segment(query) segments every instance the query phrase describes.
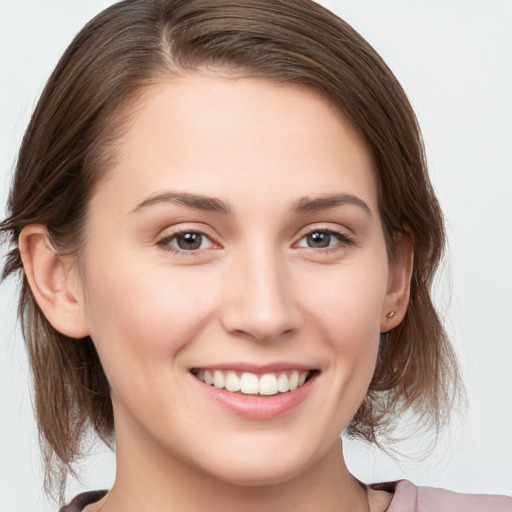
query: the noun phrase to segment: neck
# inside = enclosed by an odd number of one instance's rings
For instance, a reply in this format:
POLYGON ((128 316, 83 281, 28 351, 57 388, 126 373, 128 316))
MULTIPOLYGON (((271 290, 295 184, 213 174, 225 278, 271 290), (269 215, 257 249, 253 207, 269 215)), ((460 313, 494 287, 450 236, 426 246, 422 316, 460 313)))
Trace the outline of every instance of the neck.
POLYGON ((300 512, 315 510, 326 510, 340 512, 365 512, 369 511, 366 491, 349 472, 345 464, 341 443, 337 440, 323 457, 300 474, 281 482, 263 485, 239 485, 223 481, 171 456, 163 456, 161 448, 146 446, 142 449, 137 445, 119 437, 118 431, 117 448, 118 470, 115 483, 100 511, 111 512, 117 510, 132 512, 143 510, 185 512, 203 510, 214 512, 256 511, 279 512, 283 510, 293 510, 300 512))

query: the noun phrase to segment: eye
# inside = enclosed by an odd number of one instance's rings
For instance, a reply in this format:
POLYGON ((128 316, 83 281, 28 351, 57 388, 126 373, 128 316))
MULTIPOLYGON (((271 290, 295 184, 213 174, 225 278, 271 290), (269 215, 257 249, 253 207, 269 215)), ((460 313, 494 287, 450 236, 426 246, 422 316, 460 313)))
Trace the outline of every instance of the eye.
POLYGON ((298 247, 305 247, 315 249, 324 249, 340 245, 345 246, 350 245, 354 242, 346 235, 332 230, 314 230, 302 237, 297 244, 298 247))
POLYGON ((179 253, 189 252, 193 252, 210 248, 215 246, 208 236, 201 232, 197 231, 183 231, 181 232, 172 234, 158 241, 158 245, 164 249, 179 253))

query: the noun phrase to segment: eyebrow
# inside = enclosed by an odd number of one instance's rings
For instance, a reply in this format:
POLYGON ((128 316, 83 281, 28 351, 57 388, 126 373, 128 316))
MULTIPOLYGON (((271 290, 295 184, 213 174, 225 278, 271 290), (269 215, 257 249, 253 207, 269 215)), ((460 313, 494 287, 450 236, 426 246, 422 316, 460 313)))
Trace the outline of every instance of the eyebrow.
POLYGON ((370 208, 365 201, 355 195, 349 194, 334 194, 336 195, 331 195, 312 198, 308 196, 301 198, 295 202, 292 210, 295 212, 302 213, 313 212, 332 208, 338 206, 347 204, 356 206, 360 208, 371 217, 373 216, 370 208))
POLYGON ((232 215, 232 209, 230 205, 216 198, 200 195, 187 193, 173 192, 168 191, 154 195, 146 199, 137 205, 130 213, 133 213, 141 210, 149 206, 162 203, 169 203, 194 209, 227 215, 232 215))
MULTIPOLYGON (((162 203, 169 203, 194 209, 227 215, 233 215, 233 208, 227 203, 217 198, 195 194, 168 191, 153 195, 144 200, 135 207, 130 213, 135 213, 149 206, 162 203)), ((358 197, 351 194, 336 194, 312 198, 306 195, 293 203, 292 211, 296 213, 305 213, 319 211, 333 208, 337 206, 350 204, 360 208, 372 218, 372 213, 367 203, 358 197)))

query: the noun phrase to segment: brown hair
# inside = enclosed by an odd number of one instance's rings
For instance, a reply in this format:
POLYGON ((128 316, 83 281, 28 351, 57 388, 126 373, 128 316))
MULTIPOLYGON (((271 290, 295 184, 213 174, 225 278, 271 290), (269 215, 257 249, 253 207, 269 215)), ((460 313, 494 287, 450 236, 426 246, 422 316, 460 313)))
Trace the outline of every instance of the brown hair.
MULTIPOLYGON (((21 147, 9 203, 9 216, 0 227, 13 244, 4 269, 4 278, 23 269, 16 241, 25 225, 39 223, 47 226, 51 241, 59 251, 78 255, 87 219, 88 201, 115 155, 115 144, 126 124, 126 114, 143 89, 160 78, 209 67, 229 69, 230 73, 303 86, 320 93, 337 108, 362 136, 373 157, 379 185, 380 209, 390 257, 397 232, 411 237, 415 249, 409 309, 400 326, 390 332, 381 348, 381 358, 365 399, 346 432, 375 443, 389 432, 398 416, 409 408, 421 418, 438 428, 446 417, 459 382, 455 357, 430 297, 430 288, 443 251, 444 237, 442 214, 428 178, 421 136, 413 110, 395 77, 371 46, 345 22, 311 0, 127 0, 111 6, 88 23, 69 46, 47 83, 30 122, 21 147)), ((53 480, 62 491, 66 475, 80 455, 85 434, 91 426, 104 441, 112 440, 114 425, 108 383, 91 339, 70 340, 52 328, 39 308, 23 275, 18 311, 33 371, 36 411, 49 482, 53 480)))

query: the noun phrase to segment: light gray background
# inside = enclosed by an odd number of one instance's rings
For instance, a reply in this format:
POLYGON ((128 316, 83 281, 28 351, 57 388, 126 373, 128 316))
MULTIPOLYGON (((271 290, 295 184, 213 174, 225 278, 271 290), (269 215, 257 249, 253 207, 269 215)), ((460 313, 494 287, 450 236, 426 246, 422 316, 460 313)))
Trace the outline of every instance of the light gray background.
MULTIPOLYGON (((415 108, 423 130, 433 182, 446 213, 450 249, 435 294, 460 358, 467 386, 469 404, 431 455, 421 461, 393 460, 358 444, 346 444, 348 463, 357 476, 368 482, 407 477, 418 484, 440 486, 464 492, 512 493, 512 329, 512 205, 512 1, 508 0, 335 0, 322 2, 352 24, 382 55, 402 83, 415 108)), ((112 2, 104 0, 0 0, 0 198, 4 205, 16 151, 38 95, 63 50, 86 21, 112 2)), ((22 341, 15 323, 15 287, 12 279, 0 287, 0 511, 41 512, 58 508, 43 498, 36 434, 32 415, 28 371, 22 341)), ((81 484, 72 484, 69 496, 80 489, 109 487, 114 479, 113 457, 98 446, 83 468, 81 484)), ((421 434, 403 445, 407 453, 423 450, 426 440, 421 434)))

